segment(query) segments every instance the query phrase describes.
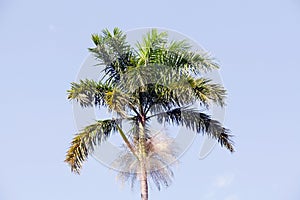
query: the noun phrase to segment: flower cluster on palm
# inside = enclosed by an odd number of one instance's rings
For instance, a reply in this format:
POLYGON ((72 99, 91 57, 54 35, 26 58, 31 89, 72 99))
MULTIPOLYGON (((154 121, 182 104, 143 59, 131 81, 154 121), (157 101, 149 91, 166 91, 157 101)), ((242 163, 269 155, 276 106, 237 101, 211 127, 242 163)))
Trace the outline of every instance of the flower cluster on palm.
POLYGON ((191 106, 196 103, 204 108, 209 109, 210 104, 225 105, 226 90, 221 86, 202 76, 203 73, 219 67, 208 54, 202 51, 191 51, 191 46, 185 41, 168 41, 168 36, 166 32, 159 33, 155 28, 146 34, 141 42, 137 42, 135 47, 130 46, 126 41, 126 35, 116 27, 112 32, 104 29, 101 35, 95 34, 91 36, 95 46, 89 49, 104 68, 105 75, 99 81, 89 80, 82 80, 78 83, 72 83, 71 88, 68 92, 68 98, 76 101, 83 107, 94 106, 105 107, 110 111, 116 113, 118 117, 111 119, 101 119, 86 127, 73 138, 65 160, 71 167, 72 172, 79 173, 83 163, 94 150, 96 146, 107 140, 114 133, 119 133, 127 149, 114 163, 122 166, 125 170, 119 173, 122 180, 140 180, 142 199, 148 199, 148 177, 151 177, 156 186, 160 189, 161 185, 168 186, 173 174, 168 164, 176 159, 175 153, 172 142, 166 136, 164 140, 158 139, 165 137, 161 134, 153 134, 148 126, 152 119, 161 124, 170 124, 183 126, 198 133, 206 134, 216 140, 230 151, 234 150, 229 130, 223 127, 221 123, 213 119, 207 114, 191 106), (122 129, 123 123, 129 123, 132 128, 127 132, 122 129))

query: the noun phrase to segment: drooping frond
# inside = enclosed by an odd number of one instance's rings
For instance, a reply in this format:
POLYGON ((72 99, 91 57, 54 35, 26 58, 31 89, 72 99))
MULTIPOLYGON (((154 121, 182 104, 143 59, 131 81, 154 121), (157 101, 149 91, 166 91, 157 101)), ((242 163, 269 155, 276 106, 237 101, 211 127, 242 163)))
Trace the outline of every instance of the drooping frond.
POLYGON ((71 169, 71 171, 79 174, 83 163, 94 150, 95 146, 99 145, 109 137, 112 133, 117 131, 117 124, 120 123, 120 120, 104 120, 100 121, 99 119, 99 121, 84 128, 80 133, 76 134, 71 143, 71 145, 67 153, 65 161, 66 162, 70 165, 71 169))
MULTIPOLYGON (((226 91, 221 85, 213 83, 208 79, 204 78, 200 78, 196 79, 189 76, 180 75, 177 79, 176 76, 171 76, 171 81, 167 81, 163 84, 158 82, 157 84, 148 84, 144 93, 145 98, 144 102, 148 103, 149 110, 153 113, 161 112, 162 110, 166 111, 175 107, 180 107, 193 104, 197 102, 201 105, 207 108, 214 103, 221 106, 225 106, 226 91)), ((166 74, 164 79, 168 79, 168 74, 166 74)))
POLYGON ((177 70, 182 73, 193 73, 197 75, 215 69, 219 69, 218 65, 214 60, 209 54, 202 51, 197 51, 195 52, 190 50, 186 50, 185 46, 182 47, 182 48, 178 50, 174 50, 164 49, 160 51, 157 55, 156 62, 162 65, 173 66, 173 68, 177 70))
POLYGON ((205 134, 215 139, 219 142, 221 146, 225 146, 230 152, 234 152, 233 142, 229 133, 229 129, 224 128, 219 121, 213 119, 208 115, 204 113, 198 111, 194 109, 182 108, 178 108, 162 113, 155 115, 159 123, 165 123, 179 125, 184 126, 189 129, 195 131, 199 133, 205 134))
POLYGON ((78 83, 74 83, 76 82, 71 83, 71 89, 67 91, 68 93, 68 99, 72 100, 76 100, 83 107, 87 107, 95 105, 97 106, 97 105, 101 106, 106 105, 105 98, 104 98, 106 93, 112 91, 112 87, 107 84, 102 84, 104 83, 93 81, 95 80, 91 80, 85 79, 87 80, 80 80, 80 82, 78 83))

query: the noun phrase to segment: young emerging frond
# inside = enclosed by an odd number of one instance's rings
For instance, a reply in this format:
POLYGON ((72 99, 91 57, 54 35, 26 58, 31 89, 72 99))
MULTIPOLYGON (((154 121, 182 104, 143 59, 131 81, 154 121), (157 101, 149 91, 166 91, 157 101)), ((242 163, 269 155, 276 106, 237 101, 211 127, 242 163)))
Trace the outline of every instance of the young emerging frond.
POLYGON ((167 42, 167 33, 165 32, 157 33, 159 32, 155 29, 152 29, 151 31, 146 34, 146 36, 144 36, 142 43, 138 42, 137 43, 136 45, 138 50, 138 59, 137 64, 138 66, 142 65, 146 66, 150 63, 152 63, 151 60, 151 59, 153 52, 159 49, 164 49, 164 47, 167 42))
POLYGON ((100 121, 100 120, 95 123, 86 127, 78 134, 74 137, 71 143, 71 145, 67 153, 65 161, 66 162, 70 165, 71 169, 71 171, 79 174, 83 163, 94 150, 95 146, 99 145, 100 144, 108 138, 112 133, 117 131, 117 124, 121 122, 118 120, 104 120, 100 121))

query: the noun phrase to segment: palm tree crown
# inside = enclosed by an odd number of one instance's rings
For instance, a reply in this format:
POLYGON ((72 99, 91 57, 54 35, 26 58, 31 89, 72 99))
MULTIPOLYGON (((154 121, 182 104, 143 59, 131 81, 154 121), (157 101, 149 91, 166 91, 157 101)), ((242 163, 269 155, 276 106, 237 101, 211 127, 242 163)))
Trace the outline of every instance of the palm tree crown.
POLYGON ((107 140, 114 133, 119 133, 127 149, 116 163, 117 163, 130 171, 119 173, 123 180, 131 179, 132 181, 139 179, 141 186, 141 199, 148 199, 148 183, 147 176, 151 177, 158 189, 162 185, 168 185, 173 174, 168 166, 161 167, 167 162, 176 159, 168 138, 159 141, 160 134, 153 135, 149 127, 150 121, 156 119, 159 124, 171 124, 185 127, 195 132, 205 134, 217 140, 223 146, 227 148, 230 152, 234 151, 233 144, 229 130, 223 127, 221 123, 213 119, 207 114, 191 106, 196 103, 208 110, 211 104, 225 105, 226 90, 221 86, 202 76, 205 72, 220 68, 210 55, 202 51, 193 51, 187 41, 168 41, 168 36, 166 32, 158 32, 155 28, 145 35, 141 42, 137 42, 136 47, 130 46, 126 41, 126 35, 116 27, 112 33, 106 29, 100 34, 93 34, 92 37, 95 47, 89 49, 104 68, 104 74, 100 81, 88 80, 82 80, 77 83, 71 83, 71 88, 68 92, 68 99, 75 100, 83 107, 90 107, 94 106, 105 107, 110 111, 116 113, 118 117, 111 119, 102 119, 86 127, 73 138, 65 160, 70 166, 73 172, 79 173, 83 163, 94 150, 96 146, 107 140), (132 125, 130 131, 124 132, 121 125, 126 122, 132 125))

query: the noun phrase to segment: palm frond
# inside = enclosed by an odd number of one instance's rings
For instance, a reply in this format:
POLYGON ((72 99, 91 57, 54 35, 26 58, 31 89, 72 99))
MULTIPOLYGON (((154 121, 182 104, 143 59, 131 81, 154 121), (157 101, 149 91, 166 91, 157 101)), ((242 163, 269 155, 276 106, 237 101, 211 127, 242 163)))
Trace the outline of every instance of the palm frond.
POLYGON ((146 112, 150 110, 155 112, 163 110, 168 110, 175 106, 179 106, 193 103, 196 98, 194 92, 191 87, 188 81, 187 76, 179 74, 171 67, 165 66, 147 65, 149 66, 141 66, 134 68, 129 69, 126 73, 122 75, 119 84, 116 86, 125 93, 132 97, 134 100, 131 102, 134 104, 142 104, 143 108, 146 112))
POLYGON ((158 51, 157 55, 156 62, 158 62, 158 60, 161 65, 173 66, 174 69, 176 69, 181 72, 189 74, 189 73, 193 73, 197 75, 214 69, 218 69, 219 68, 218 64, 214 61, 214 58, 207 53, 202 51, 194 52, 189 50, 188 51, 186 46, 180 47, 176 47, 180 49, 179 50, 175 49, 174 51, 173 48, 175 48, 171 46, 172 50, 167 49, 158 51))
POLYGON ((182 75, 177 77, 173 75, 171 75, 168 82, 168 73, 164 73, 164 82, 159 82, 155 84, 148 84, 145 88, 143 95, 145 97, 143 102, 147 105, 146 107, 153 113, 162 112, 163 110, 167 111, 175 107, 180 107, 192 104, 198 102, 207 109, 211 103, 214 103, 221 106, 225 106, 226 91, 221 85, 213 83, 208 79, 204 78, 200 78, 196 79, 190 76, 186 76, 182 75))
POLYGON ((134 65, 133 53, 130 46, 126 40, 126 35, 119 28, 115 28, 112 33, 108 29, 104 29, 101 34, 93 34, 92 39, 96 47, 92 48, 89 48, 89 51, 93 53, 98 60, 100 61, 99 65, 104 65, 105 67, 104 72, 105 70, 105 77, 107 77, 107 82, 110 83, 118 82, 120 74, 125 71, 128 66, 134 65))
POLYGON ((231 139, 232 135, 229 134, 230 130, 223 127, 219 121, 211 119, 209 115, 198 111, 194 109, 184 108, 177 108, 172 110, 154 115, 153 117, 156 116, 159 123, 165 123, 179 125, 183 126, 198 133, 206 134, 212 138, 216 139, 220 144, 222 146, 226 147, 230 152, 234 151, 233 141, 231 139))
POLYGON ((167 32, 158 32, 157 29, 153 29, 147 33, 143 38, 143 40, 140 44, 140 42, 137 42, 136 46, 138 50, 137 52, 138 54, 138 60, 137 62, 138 66, 143 65, 147 65, 154 62, 151 62, 151 59, 153 51, 155 51, 159 49, 163 49, 165 45, 167 42, 167 36, 168 36, 167 32))
POLYGON ((167 36, 168 36, 167 32, 158 33, 156 29, 152 29, 144 38, 142 43, 137 42, 138 54, 138 65, 146 65, 153 64, 165 66, 170 66, 179 71, 185 73, 189 74, 190 73, 199 74, 219 68, 219 66, 211 55, 203 50, 198 50, 196 51, 192 50, 192 47, 186 40, 172 41, 168 43, 167 36))
POLYGON ((190 51, 192 47, 191 44, 189 44, 187 40, 173 40, 173 42, 172 40, 168 46, 168 51, 173 52, 186 52, 190 51))
POLYGON ((92 153, 93 153, 95 146, 99 145, 107 139, 112 133, 117 131, 117 126, 120 122, 121 121, 116 119, 114 120, 100 120, 95 123, 88 126, 83 129, 80 133, 76 134, 71 143, 71 145, 68 151, 67 152, 65 162, 66 162, 70 165, 71 169, 71 171, 79 174, 82 167, 83 162, 87 160, 88 156, 92 153))
POLYGON ((72 82, 71 85, 71 89, 67 91, 68 93, 68 99, 72 100, 76 100, 83 107, 90 107, 94 105, 104 106, 106 105, 105 98, 105 94, 108 92, 112 91, 112 87, 107 84, 102 84, 104 83, 93 81, 95 80, 91 80, 85 79, 87 80, 80 80, 79 83, 72 82))
POLYGON ((210 102, 208 101, 212 101, 214 103, 223 107, 225 105, 226 91, 220 84, 211 83, 211 79, 201 78, 196 79, 194 78, 190 77, 186 80, 189 82, 190 86, 188 89, 192 89, 193 91, 193 95, 196 96, 200 103, 208 107, 208 106, 210 102))
POLYGON ((116 87, 113 88, 113 89, 105 94, 105 101, 107 105, 109 110, 112 111, 116 112, 117 114, 123 118, 127 118, 129 114, 131 114, 133 111, 135 114, 139 114, 138 113, 135 107, 136 105, 133 103, 137 100, 134 97, 124 92, 118 88, 116 87))
POLYGON ((186 57, 186 58, 189 62, 188 63, 189 68, 196 74, 200 74, 204 72, 210 71, 215 69, 219 69, 219 64, 216 62, 214 57, 209 53, 201 50, 202 51, 190 52, 188 53, 186 57))

